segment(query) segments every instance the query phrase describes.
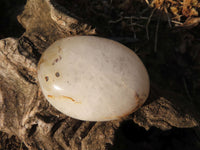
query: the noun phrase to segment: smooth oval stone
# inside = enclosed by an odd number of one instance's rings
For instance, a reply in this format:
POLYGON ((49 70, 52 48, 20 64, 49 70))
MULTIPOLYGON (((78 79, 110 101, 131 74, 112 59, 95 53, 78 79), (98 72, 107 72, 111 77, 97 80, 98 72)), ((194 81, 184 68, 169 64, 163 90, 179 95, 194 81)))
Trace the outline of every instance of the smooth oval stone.
POLYGON ((108 39, 92 36, 76 36, 74 37, 70 37, 59 40, 52 44, 43 54, 38 65, 38 77, 41 88, 47 100, 56 108, 63 113, 71 117, 82 120, 91 121, 103 121, 114 120, 130 114, 135 111, 144 103, 148 96, 149 92, 149 79, 148 74, 143 64, 137 55, 132 50, 117 42, 108 39))

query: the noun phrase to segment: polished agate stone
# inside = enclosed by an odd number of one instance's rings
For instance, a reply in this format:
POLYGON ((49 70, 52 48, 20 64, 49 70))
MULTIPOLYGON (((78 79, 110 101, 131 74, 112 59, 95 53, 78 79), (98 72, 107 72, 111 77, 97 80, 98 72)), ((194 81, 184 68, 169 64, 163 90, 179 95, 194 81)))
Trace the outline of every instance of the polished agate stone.
POLYGON ((43 93, 48 101, 57 109, 61 112, 73 118, 89 121, 105 121, 118 119, 134 112, 145 102, 149 94, 149 79, 147 71, 145 67, 137 55, 132 50, 121 44, 115 41, 103 38, 92 36, 76 36, 61 39, 52 44, 43 54, 38 64, 38 79, 43 93))

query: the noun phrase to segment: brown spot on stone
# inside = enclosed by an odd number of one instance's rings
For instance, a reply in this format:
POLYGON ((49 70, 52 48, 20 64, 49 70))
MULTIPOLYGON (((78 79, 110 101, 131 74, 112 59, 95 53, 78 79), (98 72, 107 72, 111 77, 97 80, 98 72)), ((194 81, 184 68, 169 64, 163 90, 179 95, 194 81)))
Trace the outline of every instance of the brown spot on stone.
POLYGON ((48 82, 49 78, 50 77, 46 76, 45 77, 46 82, 48 82))
POLYGON ((59 77, 60 75, 59 71, 58 73, 57 71, 55 74, 56 77, 59 77))
POLYGON ((62 96, 62 98, 70 100, 75 103, 80 104, 82 102, 78 102, 72 98, 67 96, 62 96))
POLYGON ((63 98, 71 100, 71 101, 75 102, 76 101, 72 98, 67 96, 62 96, 63 98))
POLYGON ((41 58, 38 64, 38 66, 42 63, 45 61, 43 60, 45 59, 41 58))
MULTIPOLYGON (((124 117, 125 117, 131 114, 136 111, 143 105, 144 101, 144 100, 142 97, 141 99, 139 95, 136 91, 135 95, 135 99, 137 102, 136 101, 137 105, 137 106, 128 112, 123 114, 119 116, 114 116, 103 118, 106 119, 110 119, 119 118, 117 119, 124 117)), ((144 97, 146 97, 145 94, 144 97)))
POLYGON ((51 95, 46 96, 49 98, 55 99, 55 96, 51 95))
POLYGON ((59 54, 58 58, 57 58, 53 61, 52 65, 54 65, 59 62, 62 58, 59 54))
POLYGON ((139 98, 139 95, 136 91, 135 96, 135 98, 138 102, 139 98))
POLYGON ((140 96, 136 91, 135 96, 136 101, 137 100, 136 104, 137 102, 137 107, 135 107, 132 111, 132 113, 139 109, 143 104, 145 100, 144 98, 147 96, 143 95, 145 96, 140 96))
POLYGON ((44 61, 43 57, 41 57, 40 60, 37 65, 37 70, 41 69, 40 68, 40 66, 44 61))
POLYGON ((47 97, 55 100, 56 98, 59 99, 66 99, 71 101, 77 104, 81 104, 81 102, 79 102, 72 98, 67 96, 61 95, 61 96, 47 95, 47 97))

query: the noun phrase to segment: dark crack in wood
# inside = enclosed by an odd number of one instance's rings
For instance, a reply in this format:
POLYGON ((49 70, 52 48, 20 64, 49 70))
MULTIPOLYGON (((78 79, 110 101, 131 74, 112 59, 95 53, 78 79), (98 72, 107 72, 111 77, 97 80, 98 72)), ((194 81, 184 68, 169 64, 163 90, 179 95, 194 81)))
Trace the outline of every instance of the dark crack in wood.
POLYGON ((30 128, 28 132, 28 137, 30 137, 36 132, 38 124, 34 124, 31 126, 31 130, 30 128))

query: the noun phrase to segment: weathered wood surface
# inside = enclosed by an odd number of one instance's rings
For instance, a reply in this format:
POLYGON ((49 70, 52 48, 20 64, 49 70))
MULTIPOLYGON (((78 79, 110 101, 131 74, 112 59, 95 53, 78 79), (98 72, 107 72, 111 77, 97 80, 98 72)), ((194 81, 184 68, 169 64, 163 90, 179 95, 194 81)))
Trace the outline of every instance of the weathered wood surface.
POLYGON ((123 121, 126 120, 131 120, 148 130, 152 125, 163 130, 169 129, 173 126, 183 128, 194 127, 198 125, 197 114, 193 113, 192 106, 179 97, 173 96, 173 93, 169 93, 162 91, 155 85, 151 86, 151 93, 149 98, 143 107, 128 117, 120 120, 105 122, 86 122, 73 119, 59 112, 50 105, 45 99, 38 84, 37 75, 37 63, 43 51, 57 39, 69 36, 96 34, 94 29, 92 29, 90 25, 83 23, 76 17, 57 5, 52 5, 51 1, 47 0, 28 0, 23 13, 18 16, 18 20, 22 24, 26 31, 20 38, 16 39, 12 38, 8 38, 0 40, 0 130, 9 134, 18 136, 25 144, 29 149, 52 149, 95 150, 102 150, 106 149, 106 145, 113 145, 115 134, 123 121))

